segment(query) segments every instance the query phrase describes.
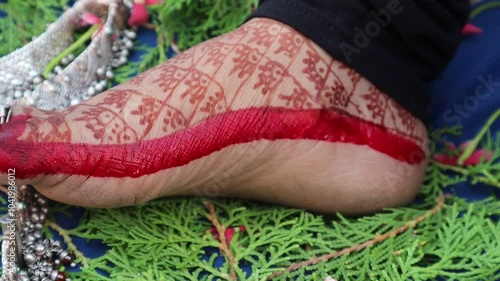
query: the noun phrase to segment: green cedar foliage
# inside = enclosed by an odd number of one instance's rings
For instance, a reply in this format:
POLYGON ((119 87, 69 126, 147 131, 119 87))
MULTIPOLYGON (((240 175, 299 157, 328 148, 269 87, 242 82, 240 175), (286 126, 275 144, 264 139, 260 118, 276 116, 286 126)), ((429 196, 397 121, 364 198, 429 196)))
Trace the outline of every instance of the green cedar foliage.
POLYGON ((41 34, 46 28, 48 23, 55 21, 69 0, 50 0, 36 1, 32 0, 28 1, 24 0, 9 0, 7 1, 0 1, 0 31, 0 57, 9 53, 13 50, 31 41, 32 37, 41 34))

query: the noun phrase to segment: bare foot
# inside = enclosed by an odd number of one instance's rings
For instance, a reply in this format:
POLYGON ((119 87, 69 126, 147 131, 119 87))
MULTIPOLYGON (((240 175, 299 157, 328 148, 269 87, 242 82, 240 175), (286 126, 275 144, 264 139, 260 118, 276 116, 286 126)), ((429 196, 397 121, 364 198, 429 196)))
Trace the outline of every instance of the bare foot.
MULTIPOLYGON (((14 167, 19 181, 32 184, 44 195, 55 200, 76 205, 98 207, 115 207, 139 204, 159 197, 180 195, 217 196, 246 198, 323 212, 339 211, 349 214, 360 214, 409 203, 414 197, 422 181, 427 161, 427 133, 423 124, 352 69, 331 57, 312 42, 284 24, 268 19, 254 19, 234 31, 196 46, 161 65, 81 104, 60 112, 48 112, 27 108, 14 108, 13 120, 0 128, 0 172, 14 167)), ((6 182, 6 175, 1 174, 0 183, 6 182)))

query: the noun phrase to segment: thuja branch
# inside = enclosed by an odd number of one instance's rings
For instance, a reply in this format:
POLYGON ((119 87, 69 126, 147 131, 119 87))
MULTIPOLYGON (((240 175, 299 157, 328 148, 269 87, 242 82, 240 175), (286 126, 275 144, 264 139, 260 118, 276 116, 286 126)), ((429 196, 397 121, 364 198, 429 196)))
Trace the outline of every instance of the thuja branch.
POLYGON ((160 57, 159 63, 162 63, 167 60, 166 52, 165 47, 165 35, 162 31, 158 36, 158 42, 157 46, 159 49, 159 59, 160 57))
POLYGON ((225 234, 226 228, 222 225, 220 223, 217 218, 213 204, 209 202, 205 201, 204 204, 207 209, 209 213, 207 217, 216 229, 219 235, 220 242, 219 247, 224 254, 228 258, 230 265, 230 272, 227 280, 237 280, 236 269, 235 271, 236 262, 234 257, 230 251, 227 243, 225 234))
POLYGON ((448 165, 444 164, 434 161, 431 162, 441 169, 455 172, 465 176, 471 177, 475 179, 479 182, 496 187, 500 187, 500 182, 499 180, 494 178, 494 176, 485 171, 482 172, 485 173, 485 176, 475 175, 471 175, 470 171, 464 168, 457 166, 448 165))
POLYGON ((174 39, 173 38, 170 42, 170 47, 174 52, 177 55, 181 53, 181 51, 177 44, 176 43, 174 39))
POLYGON ((76 246, 73 242, 71 238, 68 234, 66 230, 62 228, 53 221, 49 220, 47 220, 47 225, 57 232, 63 239, 67 245, 69 250, 80 260, 84 268, 88 268, 89 264, 88 260, 84 255, 84 254, 79 251, 76 246))
POLYGON ((323 255, 318 257, 314 257, 309 260, 293 264, 283 270, 274 273, 267 277, 266 280, 272 280, 272 279, 287 273, 289 273, 304 267, 317 264, 320 262, 325 261, 355 252, 357 252, 381 242, 391 237, 399 234, 408 230, 424 220, 428 217, 435 214, 441 210, 444 204, 445 199, 449 197, 448 195, 441 195, 437 198, 437 202, 435 206, 424 214, 414 219, 409 221, 402 226, 385 233, 385 234, 375 236, 374 238, 361 244, 359 244, 343 249, 339 251, 334 251, 328 254, 323 255))

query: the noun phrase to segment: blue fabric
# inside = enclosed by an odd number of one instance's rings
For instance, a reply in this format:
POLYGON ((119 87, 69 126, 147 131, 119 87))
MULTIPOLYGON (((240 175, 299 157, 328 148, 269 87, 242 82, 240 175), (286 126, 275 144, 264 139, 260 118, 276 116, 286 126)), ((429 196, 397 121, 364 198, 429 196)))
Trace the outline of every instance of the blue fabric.
MULTIPOLYGON (((447 139, 455 144, 459 144, 474 137, 491 114, 500 107, 500 9, 495 9, 483 13, 473 20, 474 24, 484 29, 484 35, 467 37, 461 45, 454 59, 440 78, 432 84, 431 89, 432 104, 431 109, 431 123, 433 127, 443 127, 455 125, 462 125, 465 129, 462 136, 447 139), (486 86, 483 86, 488 79, 499 83, 486 86)), ((491 194, 492 190, 482 186, 470 186, 466 184, 461 184, 454 187, 454 192, 460 196, 473 200, 483 198, 491 194)), ((98 241, 87 241, 75 237, 75 244, 87 257, 97 257, 105 253, 107 247, 98 241)), ((59 214, 56 218, 57 222, 64 228, 71 228, 76 226, 83 212, 82 208, 74 208, 74 216, 69 218, 59 214)), ((150 31, 141 30, 138 37, 140 41, 153 47, 156 41, 154 33, 150 31)), ((495 131, 500 130, 500 121, 493 126, 495 131)), ((131 60, 139 60, 139 55, 135 53, 131 60)), ((218 259, 219 266, 224 259, 218 259)))
MULTIPOLYGON (((500 9, 491 9, 475 17, 471 22, 485 31, 480 36, 469 36, 465 38, 455 56, 441 77, 431 85, 431 125, 436 128, 453 126, 457 125, 464 128, 462 135, 457 137, 449 137, 448 140, 458 145, 475 137, 486 121, 500 106, 500 9)), ((458 184, 454 189, 457 195, 473 200, 483 198, 490 195, 492 190, 482 185, 471 186, 466 184, 458 184)), ((498 132, 500 128, 500 120, 492 126, 492 132, 498 132)), ((492 1, 484 1, 481 3, 494 2, 492 1)))

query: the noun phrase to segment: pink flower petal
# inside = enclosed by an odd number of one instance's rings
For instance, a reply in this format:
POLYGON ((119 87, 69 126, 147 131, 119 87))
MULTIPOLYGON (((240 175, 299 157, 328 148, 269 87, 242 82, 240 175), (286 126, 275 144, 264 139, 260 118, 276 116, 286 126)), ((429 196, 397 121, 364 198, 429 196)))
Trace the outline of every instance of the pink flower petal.
POLYGON ((219 240, 219 235, 215 227, 211 227, 210 230, 209 230, 212 235, 215 239, 219 240))
POLYGON ((452 151, 456 150, 456 147, 454 143, 450 142, 445 142, 445 147, 448 151, 452 151))
POLYGON ((236 232, 234 228, 228 228, 225 230, 225 234, 226 240, 227 245, 230 245, 230 243, 235 233, 236 232))
POLYGON ((83 24, 84 25, 89 25, 102 24, 102 20, 97 15, 90 13, 85 13, 82 18, 81 24, 82 22, 83 24))
POLYGON ((477 35, 482 33, 483 31, 482 29, 476 26, 469 23, 467 24, 466 24, 462 30, 462 34, 465 35, 477 35))
POLYGON ((458 157, 454 156, 450 156, 443 154, 434 154, 433 157, 434 160, 439 163, 447 165, 457 165, 458 163, 458 157))
POLYGON ((159 4, 165 2, 162 0, 145 0, 146 5, 154 5, 159 4))
MULTIPOLYGON (((229 245, 235 233, 240 232, 246 232, 246 228, 243 226, 238 226, 240 227, 232 228, 228 228, 225 230, 225 234, 226 240, 227 245, 229 245)), ((220 237, 215 227, 211 227, 209 231, 215 239, 220 241, 220 237)))
POLYGON ((462 143, 459 147, 460 152, 461 151, 465 151, 464 150, 471 145, 472 141, 470 140, 468 141, 466 141, 462 143))
POLYGON ((492 151, 488 151, 487 153, 484 149, 479 149, 472 153, 472 154, 469 158, 464 161, 464 165, 468 166, 469 165, 478 165, 481 161, 482 158, 485 162, 490 160, 492 156, 492 151))
MULTIPOLYGON (((481 158, 483 158, 485 162, 490 160, 492 156, 492 151, 488 151, 488 152, 483 149, 478 149, 473 152, 469 158, 465 160, 463 164, 466 166, 477 165, 481 162, 481 158)), ((449 156, 444 154, 435 154, 433 156, 434 160, 440 163, 448 165, 458 165, 458 159, 460 155, 453 156, 449 156)), ((458 150, 460 153, 464 151, 472 144, 471 140, 462 143, 458 148, 458 150)), ((445 145, 448 150, 452 152, 456 151, 455 147, 452 143, 446 142, 445 145)))
POLYGON ((133 7, 131 15, 128 21, 128 25, 135 26, 142 25, 148 22, 149 18, 148 12, 145 3, 135 3, 133 7))

